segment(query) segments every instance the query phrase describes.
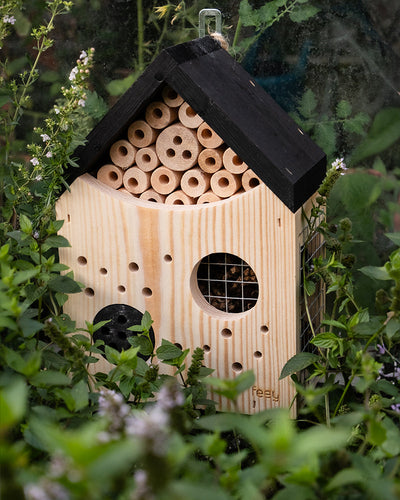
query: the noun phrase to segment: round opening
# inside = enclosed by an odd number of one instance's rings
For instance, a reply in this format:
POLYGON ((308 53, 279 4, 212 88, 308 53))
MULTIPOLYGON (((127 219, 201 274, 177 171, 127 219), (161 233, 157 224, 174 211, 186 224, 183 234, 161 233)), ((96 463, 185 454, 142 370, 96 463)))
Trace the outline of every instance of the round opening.
POLYGON ((234 362, 232 365, 232 370, 237 373, 241 372, 243 369, 243 368, 242 364, 238 362, 234 362))
POLYGON ((225 187, 229 186, 229 181, 226 177, 222 177, 218 179, 218 186, 222 188, 227 188, 225 187))
POLYGON ((148 297, 152 296, 152 292, 153 293, 151 289, 147 287, 146 287, 142 289, 142 294, 147 297, 148 297))
POLYGON ((159 108, 154 108, 152 112, 153 113, 153 117, 158 119, 162 117, 163 113, 161 109, 159 108))
POLYGON ((117 334, 118 338, 123 341, 126 340, 127 336, 126 338, 126 333, 123 331, 118 331, 117 334))
POLYGON ((143 139, 145 135, 143 130, 139 129, 136 129, 134 133, 135 137, 138 139, 143 139))
POLYGON ((174 345, 178 348, 182 350, 182 345, 179 343, 175 343, 174 345))
POLYGON ((159 182, 162 184, 168 184, 170 182, 170 178, 166 175, 164 174, 159 177, 159 182))
POLYGON ((175 100, 178 96, 178 95, 173 89, 169 89, 167 92, 167 97, 171 100, 175 100))
POLYGON ((134 262, 130 262, 128 266, 128 268, 131 272, 135 272, 139 270, 139 268, 138 264, 134 262))
POLYGON ((169 158, 173 158, 175 156, 175 152, 172 148, 168 148, 170 149, 167 149, 166 153, 169 158))
POLYGON ((78 264, 83 266, 87 264, 87 261, 86 257, 83 256, 79 256, 77 259, 78 264))
POLYGON ((232 159, 232 163, 236 166, 239 166, 243 164, 242 160, 236 155, 234 155, 232 159))
POLYGON ((188 183, 189 187, 195 188, 196 187, 199 185, 199 180, 195 177, 191 177, 190 179, 189 177, 188 183))
POLYGON ((255 351, 254 354, 254 358, 258 359, 262 358, 262 353, 259 351, 255 351))
POLYGON ((116 172, 112 171, 109 172, 109 177, 110 181, 116 181, 118 178, 118 174, 116 172))
POLYGON ((184 150, 182 153, 182 157, 185 159, 190 159, 192 158, 192 154, 191 151, 188 150, 184 150))
POLYGON ((128 185, 132 188, 136 188, 138 185, 138 180, 135 178, 132 177, 128 179, 128 185))
POLYGON ((182 137, 178 136, 175 136, 173 139, 173 144, 178 145, 182 144, 182 137))
POLYGON ((108 273, 107 269, 103 267, 104 268, 100 268, 99 272, 101 273, 99 274, 105 275, 109 274, 108 273))
POLYGON ((120 155, 125 156, 128 154, 128 151, 126 147, 124 146, 120 146, 118 150, 120 155))
POLYGON ((254 178, 256 177, 250 179, 249 184, 250 188, 253 188, 259 185, 260 182, 258 178, 257 180, 257 178, 254 178))
POLYGON ((164 257, 164 261, 167 262, 172 262, 172 256, 170 254, 166 254, 164 257))
POLYGON ((203 139, 210 139, 212 136, 212 131, 209 129, 205 128, 201 131, 201 135, 203 139))
MULTIPOLYGON (((257 278, 251 266, 239 257, 231 254, 221 253, 216 253, 208 255, 201 260, 195 268, 198 289, 206 301, 212 306, 218 310, 227 313, 243 313, 253 308, 257 303, 259 292, 259 288, 257 278)), ((221 333, 224 336, 223 332, 231 330, 224 329, 221 333)))
POLYGON ((211 349, 209 345, 203 345, 203 350, 205 353, 209 353, 211 349))
POLYGON ((232 337, 232 331, 229 329, 227 328, 223 328, 225 329, 221 330, 221 336, 225 338, 229 338, 232 337))
POLYGON ((173 205, 184 205, 184 202, 180 199, 176 199, 173 201, 173 205))
POLYGON ((147 163, 148 163, 152 160, 151 159, 149 154, 144 154, 142 158, 143 161, 147 163))
POLYGON ((119 285, 117 288, 118 292, 123 293, 127 292, 126 291, 126 287, 122 285, 119 285))
POLYGON ((207 157, 205 161, 205 164, 208 166, 214 166, 216 163, 216 161, 214 157, 207 157))
POLYGON ((124 315, 121 314, 117 316, 117 322, 122 325, 123 323, 124 325, 127 321, 127 317, 124 315))
POLYGON ((186 110, 186 115, 191 118, 195 117, 197 113, 189 106, 188 106, 186 110))
POLYGON ((267 326, 266 325, 262 325, 260 328, 261 333, 263 334, 267 334, 269 330, 267 326))
POLYGON ((92 288, 88 287, 89 288, 85 288, 84 291, 85 295, 89 297, 93 297, 95 294, 94 290, 92 288))

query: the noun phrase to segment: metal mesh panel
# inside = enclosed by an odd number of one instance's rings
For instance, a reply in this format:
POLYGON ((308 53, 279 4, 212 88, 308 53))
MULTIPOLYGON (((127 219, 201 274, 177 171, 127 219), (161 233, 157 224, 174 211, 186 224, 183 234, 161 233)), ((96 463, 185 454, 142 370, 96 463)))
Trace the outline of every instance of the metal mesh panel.
POLYGON ((248 264, 238 257, 231 254, 219 253, 207 255, 200 263, 197 274, 197 280, 199 288, 208 303, 217 309, 229 313, 238 313, 246 311, 254 307, 258 298, 259 289, 257 279, 253 270, 248 264))
MULTIPOLYGON (((311 320, 315 334, 319 333, 325 309, 325 288, 322 280, 316 283, 316 288, 315 293, 311 296, 307 297, 307 301, 309 316, 307 315, 305 301, 305 296, 303 286, 303 265, 301 267, 301 304, 300 302, 301 318, 300 343, 302 351, 311 351, 316 349, 310 342, 312 338, 312 331, 310 325, 311 320)), ((324 253, 324 240, 321 234, 316 232, 309 241, 305 249, 304 244, 301 248, 301 263, 303 264, 303 253, 305 252, 304 260, 306 272, 312 271, 313 267, 313 260, 324 253)), ((304 242, 308 235, 308 226, 303 231, 304 242)))

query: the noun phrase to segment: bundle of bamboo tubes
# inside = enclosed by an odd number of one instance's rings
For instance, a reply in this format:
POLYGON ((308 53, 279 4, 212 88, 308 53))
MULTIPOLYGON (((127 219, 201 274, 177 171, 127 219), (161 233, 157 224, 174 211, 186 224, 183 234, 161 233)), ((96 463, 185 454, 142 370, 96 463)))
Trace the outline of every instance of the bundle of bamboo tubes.
POLYGON ((108 186, 148 201, 177 205, 186 205, 201 204, 219 201, 253 188, 259 184, 260 180, 257 176, 194 110, 171 87, 165 86, 162 90, 159 100, 153 101, 147 106, 143 115, 129 126, 126 137, 121 138, 112 145, 109 152, 110 161, 98 169, 97 178, 108 186))

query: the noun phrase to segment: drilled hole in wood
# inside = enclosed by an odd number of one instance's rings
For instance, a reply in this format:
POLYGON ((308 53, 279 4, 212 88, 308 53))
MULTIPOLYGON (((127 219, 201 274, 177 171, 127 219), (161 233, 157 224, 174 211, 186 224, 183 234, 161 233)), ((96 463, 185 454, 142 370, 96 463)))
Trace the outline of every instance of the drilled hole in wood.
POLYGON ((197 268, 197 283, 199 290, 207 302, 212 306, 221 311, 228 313, 241 313, 247 311, 255 306, 259 295, 259 288, 256 276, 252 268, 244 261, 240 258, 232 254, 216 253, 204 257, 200 262, 197 268))
POLYGON ((175 205, 184 205, 184 202, 180 199, 175 199, 172 204, 175 205))
POLYGON ((186 110, 186 114, 188 117, 192 117, 196 116, 197 113, 189 106, 188 106, 186 110))
POLYGON ((192 152, 188 150, 184 150, 182 153, 182 157, 185 159, 190 159, 192 156, 192 152))
POLYGON ((209 353, 211 350, 210 346, 208 345, 203 345, 203 349, 205 353, 209 353))
POLYGON ((92 297, 96 294, 95 293, 93 289, 88 287, 84 289, 84 294, 89 297, 92 297))
POLYGON ((178 97, 178 95, 173 89, 169 89, 167 92, 167 97, 171 100, 173 101, 174 100, 178 97))
POLYGON ((232 337, 232 331, 229 329, 227 328, 223 328, 225 329, 221 330, 221 336, 225 338, 229 338, 232 337))
POLYGON ((218 183, 219 187, 223 188, 227 188, 225 187, 229 186, 229 180, 225 177, 221 177, 220 179, 219 177, 218 183))
POLYGON ((117 316, 117 323, 121 324, 121 325, 126 323, 127 321, 127 317, 124 315, 121 314, 117 316))
POLYGON ((171 255, 170 254, 166 254, 165 256, 164 254, 164 261, 170 263, 168 262, 172 262, 172 260, 173 260, 171 255))
POLYGON ((149 154, 144 154, 142 157, 142 161, 146 163, 150 162, 151 160, 151 158, 149 154))
POLYGON ((152 292, 153 293, 151 289, 147 287, 146 287, 142 289, 142 294, 147 297, 148 297, 152 296, 152 292))
POLYGON ((198 186, 199 182, 197 178, 195 177, 190 177, 188 181, 188 185, 193 188, 198 186))
POLYGON ((160 176, 158 180, 159 180, 160 184, 168 184, 170 182, 170 178, 166 175, 164 174, 160 176))
POLYGON ((232 365, 232 370, 237 373, 241 372, 243 369, 243 368, 242 364, 238 362, 234 362, 232 365))
POLYGON ((103 267, 99 269, 99 271, 101 275, 107 275, 108 273, 107 269, 103 267))
POLYGON ((130 262, 128 266, 128 269, 132 272, 136 272, 140 269, 139 268, 138 264, 134 262, 130 262))
POLYGON ((212 131, 209 129, 205 128, 201 131, 201 135, 203 139, 210 139, 212 136, 212 131))
POLYGON ((261 333, 266 334, 267 334, 269 330, 268 326, 264 325, 263 324, 260 328, 261 333))
POLYGON ((216 162, 215 158, 213 157, 207 157, 205 161, 205 164, 210 167, 215 166, 216 162))
POLYGON ((236 166, 239 166, 243 164, 243 161, 236 155, 234 155, 232 159, 232 163, 236 166))
POLYGON ((250 188, 254 188, 260 184, 260 183, 259 179, 255 178, 256 177, 250 179, 249 184, 250 188))
POLYGON ((123 293, 127 292, 126 291, 126 287, 122 285, 119 285, 117 288, 118 292, 123 293))
POLYGON ((262 353, 259 351, 255 351, 254 354, 254 358, 258 359, 262 358, 262 353))
POLYGON ((132 177, 128 179, 128 183, 129 187, 134 188, 136 188, 138 185, 138 180, 136 178, 132 178, 132 177))
POLYGON ((174 157, 176 153, 174 152, 176 151, 171 148, 170 148, 168 149, 167 149, 166 153, 169 158, 173 158, 174 157))
POLYGON ((152 112, 153 116, 158 119, 162 117, 163 113, 161 109, 159 108, 154 108, 152 112))
POLYGON ((175 343, 174 345, 180 349, 182 350, 182 345, 179 343, 175 343))
POLYGON ((67 222, 70 223, 71 222, 71 218, 70 214, 67 214, 67 222))
POLYGON ((136 129, 134 133, 135 137, 138 139, 143 139, 145 135, 143 130, 139 129, 136 129))
POLYGON ((126 147, 121 145, 118 149, 120 155, 125 156, 128 154, 128 151, 126 147))
POLYGON ((182 137, 180 136, 175 136, 173 139, 173 144, 178 145, 182 144, 182 137))
POLYGON ((116 172, 112 171, 109 172, 109 177, 110 181, 116 181, 118 178, 118 174, 116 172))
POLYGON ((87 265, 87 261, 86 257, 82 256, 79 256, 77 259, 78 264, 83 266, 86 265, 87 265))

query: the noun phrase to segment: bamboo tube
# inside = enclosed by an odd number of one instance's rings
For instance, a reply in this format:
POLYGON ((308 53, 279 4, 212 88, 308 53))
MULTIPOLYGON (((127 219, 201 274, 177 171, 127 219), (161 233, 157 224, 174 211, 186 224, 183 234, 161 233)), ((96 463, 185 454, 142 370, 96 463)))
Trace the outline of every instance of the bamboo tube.
POLYGON ((158 134, 156 130, 151 127, 146 121, 142 120, 138 120, 133 122, 128 129, 128 136, 129 142, 138 148, 142 148, 150 145, 154 143, 158 134))
POLYGON ((145 115, 146 121, 152 128, 159 129, 163 129, 169 125, 176 120, 177 116, 177 110, 168 106, 163 102, 159 101, 156 101, 149 104, 146 109, 145 115))
POLYGON ((182 177, 182 173, 174 171, 164 166, 160 166, 151 175, 151 185, 154 190, 160 194, 167 195, 173 192, 179 185, 182 177))
POLYGON ((231 148, 227 148, 223 155, 223 163, 225 168, 232 173, 237 174, 241 174, 247 170, 248 165, 242 161, 239 157, 231 148))
POLYGON ((221 169, 212 175, 211 180, 211 188, 214 193, 222 198, 226 198, 232 196, 241 186, 241 175, 233 174, 225 169, 221 169))
POLYGON ((97 179, 103 183, 113 188, 113 189, 117 189, 121 187, 123 183, 123 170, 119 167, 115 165, 111 164, 106 164, 99 169, 97 173, 97 179))
POLYGON ((222 198, 218 196, 210 189, 199 197, 197 201, 197 204, 203 204, 220 201, 222 198))
POLYGON ((173 170, 180 171, 185 171, 192 167, 196 164, 201 148, 194 131, 185 127, 181 124, 173 124, 162 131, 158 137, 156 143, 156 152, 162 164, 173 170))
POLYGON ((247 191, 259 185, 261 181, 259 177, 250 169, 248 169, 243 173, 241 181, 243 187, 245 191, 247 191))
POLYGON ((183 103, 183 99, 175 90, 168 86, 165 86, 162 91, 162 97, 165 104, 173 108, 178 107, 183 103))
POLYGON ((118 191, 128 195, 131 196, 134 194, 130 192, 124 187, 122 187, 118 189, 118 191))
POLYGON ((195 199, 190 197, 187 195, 181 190, 177 190, 168 195, 165 200, 165 204, 176 205, 192 205, 196 203, 195 199))
POLYGON ((140 199, 147 201, 155 202, 160 203, 164 203, 166 196, 156 192, 154 189, 150 188, 139 196, 140 199))
POLYGON ((131 193, 136 194, 140 194, 147 190, 150 186, 150 178, 151 174, 143 171, 137 167, 131 167, 124 173, 123 180, 124 187, 131 193))
POLYGON ((185 126, 192 129, 197 128, 203 123, 203 119, 197 114, 187 102, 183 102, 183 104, 179 107, 178 116, 181 123, 185 126))
POLYGON ((203 122, 199 127, 197 131, 197 137, 201 145, 207 148, 217 148, 223 144, 223 139, 217 135, 211 127, 207 123, 203 122))
POLYGON ((135 161, 136 149, 129 141, 125 140, 117 140, 111 147, 109 152, 111 160, 114 164, 124 169, 126 169, 133 165, 135 161))
POLYGON ((211 175, 204 172, 198 167, 189 170, 184 173, 181 180, 181 189, 189 196, 193 198, 197 198, 203 194, 209 189, 210 185, 210 179, 211 175))
POLYGON ((154 144, 144 148, 139 149, 136 154, 136 163, 138 167, 142 170, 146 172, 150 172, 154 170, 160 163, 159 159, 156 153, 156 149, 154 144))
POLYGON ((201 151, 198 158, 198 162, 199 166, 203 171, 211 174, 216 172, 222 167, 223 163, 223 150, 220 148, 214 149, 206 148, 201 151))

